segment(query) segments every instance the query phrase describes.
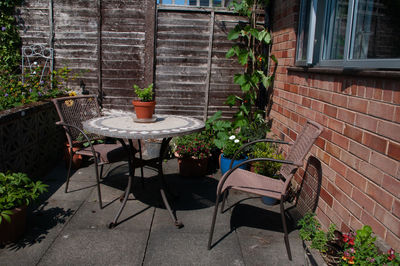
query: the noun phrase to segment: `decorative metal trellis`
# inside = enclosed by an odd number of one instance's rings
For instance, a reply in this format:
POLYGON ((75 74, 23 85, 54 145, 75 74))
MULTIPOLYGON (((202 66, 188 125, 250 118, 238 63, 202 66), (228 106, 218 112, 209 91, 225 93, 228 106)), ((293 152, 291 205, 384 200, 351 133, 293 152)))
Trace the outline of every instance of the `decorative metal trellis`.
POLYGON ((29 46, 22 46, 22 83, 26 82, 25 81, 25 74, 27 69, 31 75, 37 75, 36 70, 41 69, 40 78, 40 83, 44 76, 50 74, 50 78, 52 79, 53 66, 54 56, 53 48, 49 48, 39 44, 34 44, 29 46))

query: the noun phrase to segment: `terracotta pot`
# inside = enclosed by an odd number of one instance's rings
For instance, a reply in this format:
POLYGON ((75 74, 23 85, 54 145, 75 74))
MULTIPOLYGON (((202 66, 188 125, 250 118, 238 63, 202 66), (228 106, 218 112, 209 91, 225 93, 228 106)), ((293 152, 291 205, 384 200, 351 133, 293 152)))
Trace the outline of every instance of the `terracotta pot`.
POLYGON ((154 101, 150 102, 132 101, 136 113, 136 117, 139 119, 151 119, 153 115, 155 108, 156 102, 154 101))
POLYGON ((11 223, 7 222, 4 218, 0 224, 0 244, 6 244, 11 242, 15 242, 22 236, 25 231, 26 227, 26 220, 27 206, 21 206, 23 207, 16 208, 12 210, 13 214, 12 216, 11 214, 11 223))
POLYGON ((195 176, 204 176, 207 174, 208 166, 208 158, 200 159, 198 159, 187 157, 183 158, 178 158, 179 174, 186 177, 195 176))
MULTIPOLYGON (((81 165, 83 159, 82 155, 76 154, 74 154, 72 160, 72 168, 74 169, 78 169, 81 165)), ((69 166, 70 154, 70 147, 69 143, 66 143, 65 145, 64 156, 64 160, 67 168, 69 166)), ((73 147, 72 149, 74 152, 80 149, 80 147, 73 147)))

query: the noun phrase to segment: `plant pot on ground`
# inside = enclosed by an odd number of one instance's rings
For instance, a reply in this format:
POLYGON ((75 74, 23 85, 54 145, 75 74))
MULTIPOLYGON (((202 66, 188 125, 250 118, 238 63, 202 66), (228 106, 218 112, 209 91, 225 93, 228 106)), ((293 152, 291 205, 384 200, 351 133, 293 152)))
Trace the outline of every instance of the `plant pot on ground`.
POLYGON ((153 91, 153 84, 151 84, 147 87, 143 89, 136 85, 133 86, 135 91, 135 93, 140 100, 138 101, 131 101, 134 106, 135 111, 137 119, 151 119, 153 115, 155 108, 156 103, 153 99, 154 92, 153 91))
POLYGON ((17 241, 21 237, 25 230, 26 222, 26 208, 34 200, 38 199, 39 195, 46 191, 47 191, 47 186, 40 181, 35 182, 29 179, 25 173, 13 173, 9 172, 7 173, 0 173, 0 244, 3 245, 8 243, 17 241))
POLYGON ((175 153, 173 154, 178 158, 179 174, 183 176, 203 176, 207 174, 208 166, 208 161, 210 156, 211 146, 211 141, 208 136, 201 133, 197 133, 189 135, 183 136, 174 139, 173 144, 175 153))
MULTIPOLYGON (((226 173, 230 168, 229 167, 232 159, 234 158, 234 163, 233 161, 232 167, 233 167, 240 163, 245 161, 245 160, 249 158, 247 157, 245 151, 243 151, 238 154, 234 157, 235 154, 239 149, 242 145, 244 141, 235 135, 231 135, 228 139, 226 139, 223 145, 223 148, 222 153, 220 159, 220 163, 221 173, 222 175, 226 173)), ((247 169, 248 167, 247 165, 243 165, 239 168, 243 169, 247 169)))

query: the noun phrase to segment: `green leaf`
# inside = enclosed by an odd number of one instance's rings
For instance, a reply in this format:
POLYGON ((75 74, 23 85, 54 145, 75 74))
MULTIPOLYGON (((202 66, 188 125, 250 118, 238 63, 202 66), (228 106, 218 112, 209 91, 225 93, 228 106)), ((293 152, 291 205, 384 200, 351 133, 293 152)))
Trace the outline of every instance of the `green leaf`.
POLYGON ((274 56, 276 55, 271 55, 270 57, 277 65, 278 63, 278 61, 276 57, 274 56))
POLYGON ((235 74, 234 77, 234 83, 239 84, 237 85, 242 85, 246 83, 247 82, 246 75, 247 74, 235 74))
POLYGON ((239 52, 238 57, 238 62, 242 65, 246 65, 248 61, 249 53, 247 50, 243 49, 242 48, 239 52))
POLYGON ((230 95, 227 97, 227 101, 226 99, 225 104, 229 105, 231 107, 235 105, 236 103, 236 96, 234 95, 230 95))
POLYGON ((238 31, 236 27, 230 31, 227 36, 228 40, 233 40, 237 39, 240 35, 240 31, 238 31))

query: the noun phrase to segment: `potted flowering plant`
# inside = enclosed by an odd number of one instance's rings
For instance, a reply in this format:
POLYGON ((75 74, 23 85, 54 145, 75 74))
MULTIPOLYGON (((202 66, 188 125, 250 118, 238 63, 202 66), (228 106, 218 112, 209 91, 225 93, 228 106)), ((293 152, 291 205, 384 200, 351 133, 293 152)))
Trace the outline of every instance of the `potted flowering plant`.
MULTIPOLYGON (((232 167, 246 160, 247 158, 245 151, 243 151, 238 154, 237 154, 235 158, 233 158, 237 150, 242 146, 245 141, 245 139, 237 137, 236 135, 231 135, 225 142, 223 146, 220 162, 221 173, 224 174, 229 170, 230 164, 232 160, 234 160, 232 166, 232 167)), ((239 168, 246 169, 246 165, 243 165, 239 168)))
POLYGON ((207 173, 208 161, 209 156, 210 158, 211 147, 211 143, 210 139, 207 135, 200 133, 183 136, 176 138, 173 143, 174 147, 175 155, 178 159, 179 173, 183 176, 203 176, 207 173))
POLYGON ((35 182, 28 178, 26 174, 22 173, 14 173, 9 172, 5 173, 0 173, 0 244, 4 244, 16 241, 24 233, 26 224, 26 212, 27 206, 33 201, 38 199, 39 195, 46 191, 48 186, 39 181, 35 182))
POLYGON ((141 88, 137 85, 133 85, 133 87, 135 91, 135 93, 140 100, 138 101, 135 100, 131 102, 134 106, 136 114, 137 119, 151 119, 153 115, 155 107, 156 102, 153 99, 154 92, 153 91, 153 84, 150 84, 149 86, 145 88, 141 88))

